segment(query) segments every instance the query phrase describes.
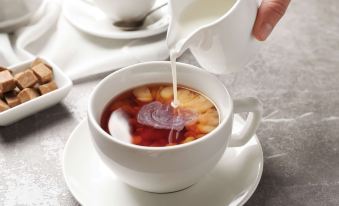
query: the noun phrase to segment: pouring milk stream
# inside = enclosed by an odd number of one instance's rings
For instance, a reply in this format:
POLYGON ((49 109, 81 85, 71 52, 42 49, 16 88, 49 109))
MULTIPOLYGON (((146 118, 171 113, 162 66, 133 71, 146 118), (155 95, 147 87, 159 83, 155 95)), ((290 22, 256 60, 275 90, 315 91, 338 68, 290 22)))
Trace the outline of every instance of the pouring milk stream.
MULTIPOLYGON (((190 49, 193 55, 201 66, 201 67, 214 74, 227 74, 237 71, 245 66, 254 55, 258 48, 259 43, 252 35, 252 29, 257 15, 257 11, 261 1, 259 0, 169 0, 171 19, 167 36, 167 43, 170 50, 170 58, 172 62, 173 85, 174 91, 176 87, 176 76, 175 61, 185 50, 190 49)), ((178 104, 177 99, 174 99, 174 103, 178 104)))
MULTIPOLYGON (((186 1, 187 4, 183 11, 177 17, 172 19, 172 24, 176 23, 178 25, 168 32, 168 45, 170 52, 170 57, 173 80, 173 91, 174 97, 172 105, 174 107, 180 106, 177 97, 177 87, 176 64, 176 60, 180 55, 183 51, 187 49, 184 45, 189 40, 189 36, 193 33, 197 31, 201 27, 207 25, 219 19, 230 10, 236 1, 237 0, 197 0, 193 1, 186 1), (177 22, 173 22, 173 20, 177 19, 177 22)), ((171 9, 177 9, 173 7, 176 2, 172 1, 170 3, 171 9)))

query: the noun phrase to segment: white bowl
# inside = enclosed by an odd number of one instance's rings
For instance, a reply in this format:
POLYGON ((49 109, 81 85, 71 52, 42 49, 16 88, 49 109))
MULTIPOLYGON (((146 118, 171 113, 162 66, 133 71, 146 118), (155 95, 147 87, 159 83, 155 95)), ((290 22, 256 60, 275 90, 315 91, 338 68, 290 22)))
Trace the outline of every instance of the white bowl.
MULTIPOLYGON (((23 103, 15 107, 9 109, 0 113, 0 126, 6 126, 11 124, 28 116, 36 113, 47 108, 56 104, 62 100, 69 92, 72 86, 72 82, 68 76, 57 66, 51 62, 43 58, 42 59, 53 68, 54 81, 57 83, 58 89, 44 95, 38 97, 29 101, 23 103)), ((7 69, 11 70, 15 74, 29 68, 31 64, 34 60, 30 60, 25 62, 12 66, 7 69)))

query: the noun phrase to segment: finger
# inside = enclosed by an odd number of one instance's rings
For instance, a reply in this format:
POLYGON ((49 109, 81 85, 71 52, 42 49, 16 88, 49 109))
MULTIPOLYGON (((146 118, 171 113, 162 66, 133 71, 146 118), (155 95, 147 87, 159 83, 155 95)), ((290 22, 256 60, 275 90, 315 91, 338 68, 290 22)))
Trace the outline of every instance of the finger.
POLYGON ((286 11, 287 8, 290 2, 290 0, 263 0, 258 12, 255 24, 254 23, 253 33, 256 38, 261 41, 262 41, 266 40, 268 36, 269 36, 273 29, 282 17, 286 11))

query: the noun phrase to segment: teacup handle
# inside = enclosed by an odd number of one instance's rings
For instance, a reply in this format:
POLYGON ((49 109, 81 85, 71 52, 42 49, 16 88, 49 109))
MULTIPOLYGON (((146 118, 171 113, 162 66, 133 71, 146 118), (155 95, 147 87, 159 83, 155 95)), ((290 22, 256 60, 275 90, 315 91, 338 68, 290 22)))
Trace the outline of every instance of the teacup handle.
POLYGON ((233 100, 234 104, 234 113, 250 112, 249 113, 246 122, 243 129, 240 133, 241 134, 232 134, 229 144, 229 147, 238 147, 243 145, 247 143, 255 133, 258 127, 261 120, 262 114, 262 105, 258 99, 253 97, 246 97, 248 98, 235 99, 233 100))

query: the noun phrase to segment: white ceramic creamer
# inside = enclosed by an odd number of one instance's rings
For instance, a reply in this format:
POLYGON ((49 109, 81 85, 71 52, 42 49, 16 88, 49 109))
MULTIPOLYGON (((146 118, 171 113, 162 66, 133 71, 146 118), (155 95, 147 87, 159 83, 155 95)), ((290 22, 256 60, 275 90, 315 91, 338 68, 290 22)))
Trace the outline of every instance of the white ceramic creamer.
POLYGON ((200 65, 210 72, 217 74, 226 74, 240 69, 252 58, 258 47, 258 43, 252 35, 252 30, 256 17, 258 8, 260 4, 258 0, 170 0, 169 2, 171 17, 171 21, 167 35, 167 41, 171 56, 175 58, 181 55, 186 49, 190 49, 200 65))

